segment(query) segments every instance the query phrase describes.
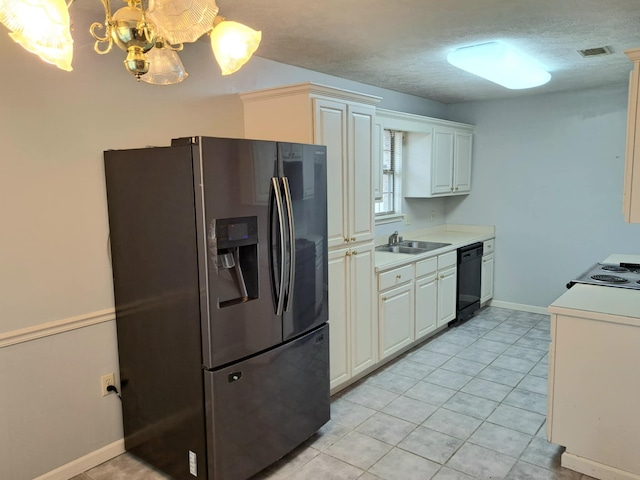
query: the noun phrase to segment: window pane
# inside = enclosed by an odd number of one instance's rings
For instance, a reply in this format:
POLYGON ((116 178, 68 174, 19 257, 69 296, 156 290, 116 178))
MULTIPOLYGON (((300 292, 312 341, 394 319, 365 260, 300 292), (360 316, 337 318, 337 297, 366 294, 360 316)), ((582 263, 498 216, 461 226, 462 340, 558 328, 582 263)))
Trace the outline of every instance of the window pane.
POLYGON ((400 178, 398 174, 398 168, 401 164, 402 152, 402 143, 403 133, 384 129, 382 160, 382 198, 375 203, 375 211, 376 215, 400 213, 396 205, 396 199, 399 195, 400 182, 400 178))

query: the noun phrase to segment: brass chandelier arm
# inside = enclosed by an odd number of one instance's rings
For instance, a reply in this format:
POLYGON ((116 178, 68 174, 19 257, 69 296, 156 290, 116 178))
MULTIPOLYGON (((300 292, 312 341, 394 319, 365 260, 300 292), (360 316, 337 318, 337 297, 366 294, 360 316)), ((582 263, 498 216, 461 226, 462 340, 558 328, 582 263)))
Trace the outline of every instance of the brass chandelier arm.
MULTIPOLYGON (((94 51, 99 54, 102 55, 109 53, 113 46, 113 40, 111 35, 112 23, 110 0, 100 0, 105 11, 105 23, 95 22, 91 25, 89 30, 91 35, 96 41, 94 44, 94 51), (105 29, 104 36, 100 36, 96 31, 105 29), (107 45, 101 49, 100 44, 107 43, 107 45)), ((71 0, 72 3, 75 0, 71 0)))
POLYGON ((94 22, 89 29, 92 36, 96 41, 94 44, 94 51, 99 54, 103 55, 109 53, 113 46, 113 40, 111 36, 111 25, 107 23, 106 26, 106 30, 104 24, 98 22, 94 22), (101 36, 96 33, 96 30, 101 30, 105 28, 105 32, 104 36, 101 36), (108 43, 105 47, 101 48, 100 45, 104 43, 108 43))

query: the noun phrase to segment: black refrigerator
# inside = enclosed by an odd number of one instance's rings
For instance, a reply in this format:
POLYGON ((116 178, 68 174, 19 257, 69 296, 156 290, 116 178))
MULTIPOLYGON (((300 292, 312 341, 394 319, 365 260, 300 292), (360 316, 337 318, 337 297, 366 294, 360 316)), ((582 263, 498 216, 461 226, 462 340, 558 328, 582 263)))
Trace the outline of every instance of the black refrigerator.
POLYGON ((322 146, 226 138, 194 137, 174 139, 170 146, 104 152, 125 443, 126 450, 176 479, 245 480, 279 459, 314 434, 330 417, 327 247, 326 148, 322 146))

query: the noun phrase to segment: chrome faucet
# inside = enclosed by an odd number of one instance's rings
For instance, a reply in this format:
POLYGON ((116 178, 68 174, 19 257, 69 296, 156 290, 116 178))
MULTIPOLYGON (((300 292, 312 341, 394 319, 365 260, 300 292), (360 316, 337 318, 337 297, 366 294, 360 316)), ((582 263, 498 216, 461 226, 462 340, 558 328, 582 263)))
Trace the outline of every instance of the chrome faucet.
POLYGON ((398 231, 396 231, 391 235, 389 236, 388 243, 390 245, 396 245, 398 242, 398 231))

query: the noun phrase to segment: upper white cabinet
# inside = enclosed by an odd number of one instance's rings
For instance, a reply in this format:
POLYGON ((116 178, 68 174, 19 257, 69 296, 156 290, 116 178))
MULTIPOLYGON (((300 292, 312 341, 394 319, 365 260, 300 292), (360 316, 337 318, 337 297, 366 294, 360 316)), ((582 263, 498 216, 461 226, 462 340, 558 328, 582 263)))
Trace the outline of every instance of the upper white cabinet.
POLYGON ((407 132, 403 163, 404 175, 403 196, 413 198, 424 198, 468 194, 471 188, 471 170, 473 126, 464 124, 404 113, 378 109, 377 118, 383 129, 397 130, 407 132))
POLYGON ((374 236, 373 183, 372 155, 374 146, 375 105, 380 101, 379 97, 340 90, 310 83, 289 86, 241 94, 244 108, 245 137, 249 138, 321 144, 327 146, 328 206, 328 238, 329 248, 360 242, 372 240, 374 236))
POLYGON ((640 223, 640 47, 639 49, 629 50, 624 53, 633 61, 634 67, 630 76, 629 92, 628 115, 627 138, 623 206, 625 221, 631 223, 640 223))

